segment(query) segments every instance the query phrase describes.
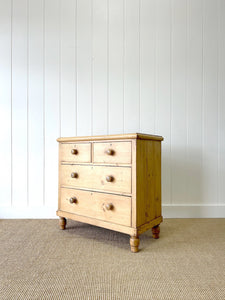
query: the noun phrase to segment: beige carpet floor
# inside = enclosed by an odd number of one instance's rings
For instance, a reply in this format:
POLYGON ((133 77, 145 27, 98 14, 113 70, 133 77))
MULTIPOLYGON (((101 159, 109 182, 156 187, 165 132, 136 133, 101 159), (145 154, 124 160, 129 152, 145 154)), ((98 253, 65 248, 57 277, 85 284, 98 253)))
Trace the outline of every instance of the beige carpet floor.
POLYGON ((159 240, 154 240, 149 231, 140 236, 140 252, 136 254, 130 252, 128 235, 68 220, 67 230, 61 231, 58 226, 58 220, 0 220, 0 299, 112 299, 164 299, 204 299, 225 300, 225 219, 165 219, 161 226, 161 235, 159 240))

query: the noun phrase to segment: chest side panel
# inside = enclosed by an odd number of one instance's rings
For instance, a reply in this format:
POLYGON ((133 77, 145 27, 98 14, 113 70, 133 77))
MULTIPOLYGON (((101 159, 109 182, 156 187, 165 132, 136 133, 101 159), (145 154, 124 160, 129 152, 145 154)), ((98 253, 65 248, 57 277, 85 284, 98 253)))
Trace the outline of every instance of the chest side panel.
POLYGON ((136 190, 136 222, 137 227, 145 224, 161 216, 161 141, 145 140, 137 140, 136 151, 136 190))

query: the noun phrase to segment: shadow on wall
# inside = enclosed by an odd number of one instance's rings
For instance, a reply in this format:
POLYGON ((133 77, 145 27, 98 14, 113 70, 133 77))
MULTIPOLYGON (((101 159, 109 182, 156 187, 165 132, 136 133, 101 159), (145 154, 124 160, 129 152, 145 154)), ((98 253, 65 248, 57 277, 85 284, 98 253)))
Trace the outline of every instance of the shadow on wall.
POLYGON ((172 151, 172 156, 170 151, 170 147, 166 146, 162 148, 162 203, 166 205, 168 204, 179 205, 200 205, 204 203, 203 186, 202 154, 201 149, 188 149, 188 154, 184 147, 177 148, 172 151))

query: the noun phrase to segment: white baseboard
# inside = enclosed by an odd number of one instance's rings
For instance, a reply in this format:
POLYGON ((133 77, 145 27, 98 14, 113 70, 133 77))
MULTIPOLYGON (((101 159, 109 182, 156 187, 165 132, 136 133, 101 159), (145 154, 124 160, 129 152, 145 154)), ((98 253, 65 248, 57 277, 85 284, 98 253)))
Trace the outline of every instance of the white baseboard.
POLYGON ((56 213, 57 207, 47 207, 44 206, 40 207, 0 207, 0 219, 52 219, 57 218, 56 213))
MULTIPOLYGON (((164 218, 225 218, 225 205, 184 205, 164 204, 162 207, 162 214, 164 218)), ((56 213, 57 207, 0 207, 0 219, 53 219, 57 218, 56 213)))
POLYGON ((164 218, 225 218, 225 205, 211 205, 213 204, 205 205, 179 205, 169 204, 167 205, 163 205, 162 208, 162 214, 164 218))

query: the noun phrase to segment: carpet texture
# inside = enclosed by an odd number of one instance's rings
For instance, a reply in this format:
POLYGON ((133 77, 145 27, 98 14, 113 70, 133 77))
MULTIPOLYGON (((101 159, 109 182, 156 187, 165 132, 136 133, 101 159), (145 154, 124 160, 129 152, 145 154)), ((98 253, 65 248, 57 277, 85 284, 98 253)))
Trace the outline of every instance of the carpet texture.
POLYGON ((67 229, 63 231, 58 228, 58 220, 0 220, 0 299, 113 299, 154 299, 183 299, 202 299, 225 300, 225 219, 166 219, 161 225, 160 240, 153 240, 150 230, 140 236, 140 252, 136 254, 130 252, 128 235, 68 220, 67 229))

